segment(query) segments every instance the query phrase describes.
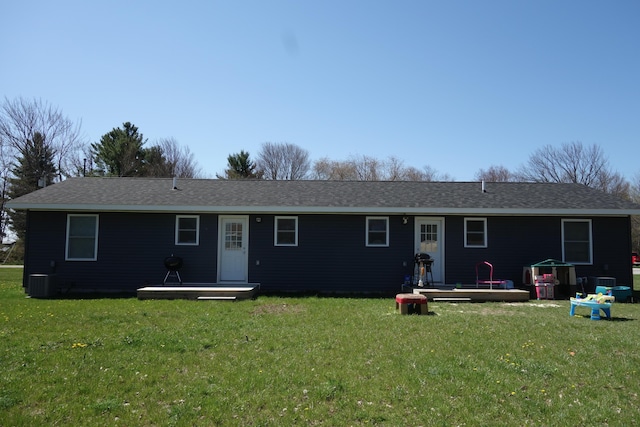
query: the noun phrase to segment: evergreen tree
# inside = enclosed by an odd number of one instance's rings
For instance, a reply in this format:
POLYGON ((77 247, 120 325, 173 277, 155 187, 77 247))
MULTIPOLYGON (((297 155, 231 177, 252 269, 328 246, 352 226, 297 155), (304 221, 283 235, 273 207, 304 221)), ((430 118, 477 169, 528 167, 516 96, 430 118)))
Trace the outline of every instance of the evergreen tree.
POLYGON ((96 172, 100 175, 123 177, 144 176, 145 149, 143 147, 146 142, 142 134, 138 132, 138 128, 129 122, 123 124, 123 128, 115 128, 108 133, 102 136, 100 142, 91 144, 92 151, 97 169, 96 172))
POLYGON ((159 146, 154 146, 144 149, 143 154, 144 159, 142 171, 142 175, 149 177, 169 178, 174 176, 175 165, 168 161, 161 147, 159 146))
POLYGON ((80 123, 75 123, 65 116, 60 109, 38 99, 17 98, 13 100, 6 98, 0 102, 0 237, 4 238, 11 224, 12 216, 5 206, 14 185, 13 193, 17 196, 36 189, 38 180, 45 176, 43 184, 51 183, 50 174, 56 172, 55 183, 68 177, 82 172, 82 158, 82 152, 85 147, 85 141, 80 128, 80 123), (48 165, 40 172, 33 171, 40 167, 41 154, 44 154, 46 165, 51 159, 54 166, 48 165), (24 171, 25 175, 13 175, 14 169, 24 171), (25 185, 28 180, 34 185, 25 185), (37 150, 43 151, 38 155, 37 150))
POLYGON ((248 152, 241 150, 240 153, 233 154, 228 156, 228 166, 225 172, 225 176, 216 175, 220 179, 244 179, 248 178, 261 179, 263 174, 259 171, 256 171, 256 164, 250 160, 248 152))
MULTIPOLYGON (((28 139, 21 149, 12 170, 13 177, 9 181, 10 184, 8 194, 12 199, 32 192, 40 188, 53 184, 56 177, 57 171, 54 164, 54 151, 46 142, 44 136, 40 133, 36 131, 31 139, 28 139)), ((16 211, 10 213, 12 228, 19 238, 23 240, 26 230, 26 212, 22 211, 16 211)))

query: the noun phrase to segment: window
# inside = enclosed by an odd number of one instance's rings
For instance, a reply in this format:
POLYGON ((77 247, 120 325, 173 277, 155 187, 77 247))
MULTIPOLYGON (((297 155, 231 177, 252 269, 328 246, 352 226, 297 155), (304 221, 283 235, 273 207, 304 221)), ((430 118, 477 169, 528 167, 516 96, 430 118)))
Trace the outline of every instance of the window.
POLYGON ((592 264, 592 245, 591 220, 574 220, 564 219, 562 222, 562 240, 563 260, 568 263, 577 264, 592 264))
POLYGON ((276 246, 298 246, 298 217, 275 217, 275 233, 274 240, 276 246))
POLYGON ((67 218, 66 260, 72 260, 93 261, 97 260, 98 236, 98 215, 75 215, 69 214, 67 218))
POLYGON ((178 215, 176 218, 175 245, 199 245, 199 216, 195 215, 178 215))
POLYGON ((487 248, 487 222, 486 218, 464 218, 465 247, 478 248, 487 248))
POLYGON ((388 227, 388 217, 366 217, 366 246, 388 246, 388 236, 389 232, 388 227))

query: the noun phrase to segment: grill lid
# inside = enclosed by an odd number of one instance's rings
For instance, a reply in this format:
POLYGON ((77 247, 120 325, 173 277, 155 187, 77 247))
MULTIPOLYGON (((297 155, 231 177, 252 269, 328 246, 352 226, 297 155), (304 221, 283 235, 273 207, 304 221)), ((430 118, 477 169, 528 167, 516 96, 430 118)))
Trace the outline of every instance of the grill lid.
POLYGON ((181 257, 176 256, 172 256, 165 258, 164 263, 166 268, 171 271, 176 271, 180 269, 182 267, 183 261, 181 257))
POLYGON ((415 262, 418 263, 422 262, 423 263, 432 262, 430 255, 426 253, 416 253, 415 256, 415 262))

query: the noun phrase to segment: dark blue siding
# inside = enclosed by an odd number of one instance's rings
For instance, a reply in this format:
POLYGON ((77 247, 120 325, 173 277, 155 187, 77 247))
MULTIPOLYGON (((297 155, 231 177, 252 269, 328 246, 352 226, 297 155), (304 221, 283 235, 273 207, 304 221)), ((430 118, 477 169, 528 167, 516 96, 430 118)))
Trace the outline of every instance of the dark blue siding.
MULTIPOLYGON (((487 217, 488 248, 464 248, 464 217, 446 217, 446 278, 448 283, 457 283, 474 284, 476 279, 475 264, 486 260, 494 265, 494 279, 512 280, 516 285, 522 284, 523 267, 551 258, 562 260, 561 217, 487 217)), ((592 218, 593 240, 593 265, 575 265, 576 276, 612 276, 617 278, 619 283, 632 284, 632 274, 628 255, 631 251, 629 218, 597 218, 592 218)))
POLYGON ((47 274, 55 272, 60 266, 60 261, 64 259, 65 255, 66 214, 59 212, 27 212, 28 223, 27 230, 27 234, 25 239, 24 278, 23 286, 27 287, 29 274, 47 274))
POLYGON ((618 284, 633 286, 633 277, 630 258, 631 248, 631 227, 630 218, 618 217, 620 218, 594 218, 592 222, 594 247, 594 262, 592 266, 576 268, 578 276, 609 276, 616 277, 618 284), (627 236, 626 241, 617 236, 627 236))
POLYGON ((412 267, 413 227, 409 225, 402 225, 402 217, 389 216, 390 239, 389 247, 365 247, 365 216, 347 215, 298 215, 298 247, 279 247, 274 245, 274 215, 261 216, 260 224, 251 219, 250 280, 260 282, 262 290, 266 292, 294 291, 344 293, 393 293, 398 291, 404 275, 408 273, 412 267), (407 262, 407 268, 402 265, 407 262))
MULTIPOLYGON (((389 216, 390 242, 388 247, 365 247, 366 215, 298 215, 298 247, 275 247, 274 242, 274 214, 249 216, 249 281, 259 283, 263 292, 299 292, 392 294, 398 292, 405 274, 411 274, 413 267, 414 219, 410 217, 407 224, 403 224, 402 216, 389 216)), ((77 290, 134 292, 140 286, 161 284, 166 272, 163 259, 172 254, 184 258, 184 265, 180 273, 186 283, 215 283, 217 278, 218 214, 200 214, 200 242, 198 246, 177 246, 174 242, 176 215, 163 213, 100 213, 98 261, 65 261, 66 212, 29 212, 25 274, 57 272, 59 284, 77 290)), ((487 218, 488 248, 464 248, 464 217, 448 215, 445 219, 445 279, 448 284, 458 283, 473 284, 476 278, 475 264, 485 260, 495 265, 494 278, 511 280, 517 285, 522 284, 522 267, 550 258, 562 259, 561 217, 526 217, 504 216, 487 218)), ((592 218, 594 254, 593 265, 575 267, 578 276, 614 276, 621 285, 633 283, 629 256, 631 249, 629 217, 597 218, 592 218)))
MULTIPOLYGON (((560 237, 560 218, 536 217, 531 218, 511 217, 487 217, 487 231, 488 243, 486 248, 464 248, 464 217, 448 217, 446 221, 446 246, 447 252, 446 277, 448 282, 455 283, 474 284, 476 280, 476 264, 483 261, 487 261, 494 265, 494 279, 512 280, 516 284, 521 283, 523 267, 549 258, 562 259, 562 251, 560 237)), ((485 273, 481 278, 488 279, 485 273)))
POLYGON ((54 262, 59 285, 76 289, 103 291, 135 291, 139 286, 161 284, 166 273, 163 262, 164 258, 172 254, 183 257, 184 265, 180 273, 184 281, 195 282, 216 282, 217 215, 200 215, 200 244, 196 246, 175 245, 175 214, 143 214, 99 213, 98 261, 65 261, 66 229, 67 214, 58 212, 30 212, 28 239, 28 254, 25 259, 25 275, 37 273, 49 273, 54 262))

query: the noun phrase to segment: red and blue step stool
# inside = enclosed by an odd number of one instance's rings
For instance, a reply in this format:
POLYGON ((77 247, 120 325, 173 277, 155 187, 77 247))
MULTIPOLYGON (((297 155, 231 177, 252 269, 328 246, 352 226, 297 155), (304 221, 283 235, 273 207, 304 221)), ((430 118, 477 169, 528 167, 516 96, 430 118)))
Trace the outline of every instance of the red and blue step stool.
POLYGON ((400 314, 406 315, 407 314, 428 314, 427 296, 420 294, 406 293, 396 294, 396 310, 400 309, 400 314))

